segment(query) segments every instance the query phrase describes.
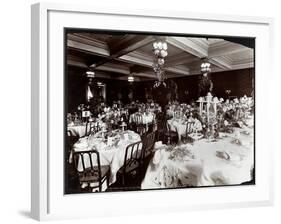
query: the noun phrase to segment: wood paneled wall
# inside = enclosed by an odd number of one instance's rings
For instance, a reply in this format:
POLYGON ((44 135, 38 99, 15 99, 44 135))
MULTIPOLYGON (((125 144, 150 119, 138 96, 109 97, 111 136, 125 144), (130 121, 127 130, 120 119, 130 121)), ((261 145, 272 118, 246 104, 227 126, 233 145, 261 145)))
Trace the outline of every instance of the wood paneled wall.
MULTIPOLYGON (((229 95, 240 97, 244 95, 250 96, 253 90, 254 78, 254 69, 241 69, 243 70, 238 70, 214 73, 210 75, 214 85, 213 94, 219 97, 226 97, 225 90, 230 88, 231 94, 229 95)), ((153 86, 154 81, 137 82, 130 84, 126 81, 115 80, 111 79, 98 79, 106 84, 107 97, 107 101, 109 104, 114 100, 118 100, 118 94, 122 96, 122 100, 125 104, 129 101, 128 94, 132 90, 134 94, 134 98, 144 102, 145 98, 145 88, 153 86)), ((81 69, 81 70, 72 67, 68 67, 68 77, 66 80, 66 94, 68 97, 68 102, 66 102, 68 111, 73 111, 81 103, 85 103, 85 87, 87 80, 84 75, 85 71, 81 69)), ((182 77, 174 79, 178 86, 179 100, 182 102, 186 102, 187 98, 192 99, 197 99, 198 95, 198 83, 200 76, 196 75, 182 77), (187 97, 186 90, 190 93, 187 97)))

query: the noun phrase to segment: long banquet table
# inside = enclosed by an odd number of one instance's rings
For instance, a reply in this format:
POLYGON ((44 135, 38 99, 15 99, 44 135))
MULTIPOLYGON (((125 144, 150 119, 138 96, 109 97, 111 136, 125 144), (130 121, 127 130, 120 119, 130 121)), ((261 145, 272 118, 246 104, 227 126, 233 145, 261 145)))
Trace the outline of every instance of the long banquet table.
MULTIPOLYGON (((90 150, 94 148, 99 152, 100 156, 100 161, 101 165, 110 165, 110 177, 109 184, 115 183, 116 179, 116 175, 119 169, 123 166, 125 154, 126 147, 130 144, 141 140, 140 135, 130 130, 124 131, 117 130, 113 133, 113 137, 110 138, 110 142, 106 141, 102 138, 103 133, 99 132, 93 135, 85 137, 79 139, 77 143, 74 144, 73 148, 73 152, 90 150)), ((85 163, 85 168, 90 167, 90 163, 89 159, 84 161, 85 163)), ((81 161, 78 161, 78 170, 82 172, 82 165, 81 161)), ((71 153, 69 161, 72 162, 72 155, 71 153)))
POLYGON ((253 128, 245 127, 243 128, 235 128, 234 133, 220 133, 221 139, 216 141, 212 140, 203 139, 196 141, 192 144, 185 144, 172 148, 159 142, 155 143, 155 154, 149 165, 144 179, 141 185, 141 189, 166 188, 170 188, 186 186, 206 186, 229 185, 235 185, 250 181, 252 180, 252 174, 254 163, 254 151, 253 136, 254 132, 253 128))

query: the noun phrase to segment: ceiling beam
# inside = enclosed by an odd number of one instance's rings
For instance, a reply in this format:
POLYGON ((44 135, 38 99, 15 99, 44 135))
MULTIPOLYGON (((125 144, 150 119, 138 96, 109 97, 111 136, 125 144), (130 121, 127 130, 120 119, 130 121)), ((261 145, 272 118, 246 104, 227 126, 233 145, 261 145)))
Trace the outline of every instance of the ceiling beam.
POLYGON ((137 65, 143 66, 145 67, 152 68, 153 62, 154 61, 150 61, 137 57, 136 57, 130 54, 129 54, 121 56, 116 60, 118 60, 130 63, 137 65))
POLYGON ((165 65, 168 67, 177 65, 188 64, 190 63, 198 60, 198 58, 193 56, 194 55, 188 54, 185 52, 183 52, 177 55, 175 55, 171 57, 168 56, 166 60, 165 58, 165 65))
POLYGON ((202 58, 207 57, 208 55, 208 48, 203 47, 203 45, 200 45, 194 41, 193 42, 191 38, 181 37, 167 37, 166 40, 167 43, 172 45, 177 48, 183 51, 191 54, 197 57, 202 58))
POLYGON ((222 45, 221 43, 219 46, 214 47, 210 46, 208 54, 208 57, 211 58, 223 56, 228 55, 235 53, 242 53, 246 51, 250 51, 248 50, 251 49, 244 46, 237 44, 229 42, 224 41, 222 45))
MULTIPOLYGON (((131 63, 138 65, 143 66, 152 70, 153 62, 151 61, 146 60, 141 58, 139 58, 129 55, 124 55, 118 59, 126 62, 131 63)), ((172 72, 181 75, 189 75, 189 71, 185 68, 186 69, 182 69, 179 67, 164 67, 163 69, 166 71, 172 72)))
POLYGON ((143 77, 144 78, 156 80, 156 78, 155 74, 146 72, 140 72, 138 73, 133 73, 134 77, 136 76, 139 77, 143 77))
POLYGON ((110 46, 110 56, 113 58, 119 57, 123 55, 127 54, 155 41, 155 39, 153 36, 139 35, 125 35, 123 39, 118 42, 115 46, 110 46))
POLYGON ((84 61, 82 61, 82 59, 78 57, 71 55, 67 55, 67 64, 70 65, 82 68, 88 68, 88 67, 84 61))
POLYGON ((85 69, 89 67, 85 64, 85 63, 73 60, 69 59, 67 61, 68 66, 69 65, 74 66, 82 68, 86 68, 85 69))
POLYGON ((249 68, 253 68, 254 66, 254 62, 253 61, 251 62, 246 62, 242 63, 242 62, 238 64, 233 64, 232 67, 233 70, 244 69, 249 68))
POLYGON ((110 54, 109 57, 104 58, 98 62, 95 63, 90 66, 93 67, 97 67, 102 65, 107 62, 115 59, 122 56, 134 51, 148 44, 153 42, 156 39, 152 36, 136 35, 125 35, 117 44, 109 46, 110 50, 110 54))
POLYGON ((186 75, 186 76, 190 74, 189 71, 189 69, 187 68, 183 68, 182 66, 180 67, 164 67, 163 69, 166 71, 181 75, 186 75))
POLYGON ((107 65, 102 65, 95 68, 95 70, 98 70, 111 72, 123 74, 128 75, 130 74, 130 69, 125 67, 118 66, 112 65, 114 64, 111 64, 107 65))
POLYGON ((224 69, 231 69, 231 63, 230 63, 226 60, 225 60, 222 58, 215 57, 213 58, 209 58, 209 62, 212 64, 213 64, 218 67, 224 69))
POLYGON ((110 54, 108 50, 100 47, 94 46, 79 42, 72 40, 68 40, 67 42, 67 46, 71 49, 72 49, 80 51, 85 52, 99 56, 108 57, 110 54))

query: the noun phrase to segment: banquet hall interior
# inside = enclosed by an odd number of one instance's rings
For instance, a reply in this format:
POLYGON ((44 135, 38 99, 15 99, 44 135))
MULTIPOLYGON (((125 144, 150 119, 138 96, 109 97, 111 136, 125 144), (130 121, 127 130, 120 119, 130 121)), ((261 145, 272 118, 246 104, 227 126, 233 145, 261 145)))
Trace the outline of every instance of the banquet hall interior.
POLYGON ((201 36, 177 34, 161 34, 65 29, 65 72, 64 76, 65 106, 65 137, 64 160, 65 174, 64 185, 65 194, 97 192, 105 192, 160 189, 224 186, 255 184, 254 121, 255 39, 248 37, 201 36))

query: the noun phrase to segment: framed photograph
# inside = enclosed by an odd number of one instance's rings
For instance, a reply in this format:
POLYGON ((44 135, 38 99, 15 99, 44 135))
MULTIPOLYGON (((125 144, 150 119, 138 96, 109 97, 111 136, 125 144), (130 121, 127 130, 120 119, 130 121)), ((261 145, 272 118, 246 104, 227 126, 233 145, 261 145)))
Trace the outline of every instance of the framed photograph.
POLYGON ((32 6, 32 197, 32 217, 39 220, 164 212, 179 212, 194 209, 202 209, 269 205, 273 204, 272 173, 272 143, 270 135, 270 109, 267 105, 271 80, 272 36, 273 20, 269 18, 246 17, 180 12, 145 11, 118 9, 99 9, 83 6, 40 3, 32 6))

